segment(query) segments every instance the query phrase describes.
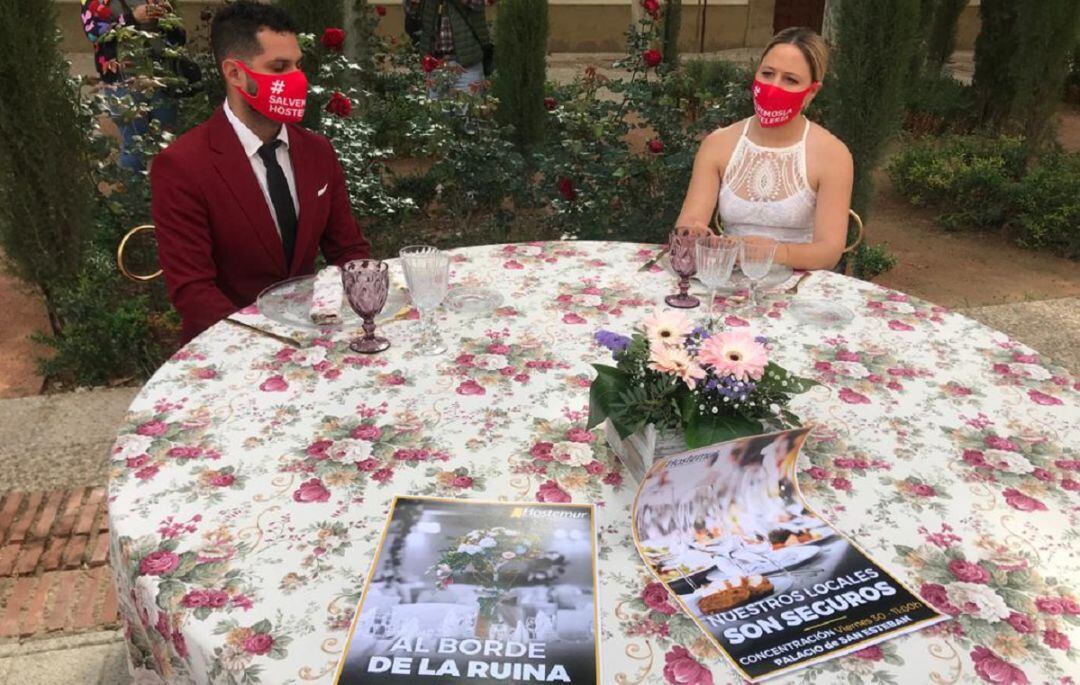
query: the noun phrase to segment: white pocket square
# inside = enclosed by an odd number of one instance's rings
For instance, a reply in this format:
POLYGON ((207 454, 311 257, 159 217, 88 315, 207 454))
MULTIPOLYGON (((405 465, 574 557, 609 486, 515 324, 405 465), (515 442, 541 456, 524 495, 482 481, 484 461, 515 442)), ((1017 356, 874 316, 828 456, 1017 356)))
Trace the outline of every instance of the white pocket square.
POLYGON ((326 192, 328 188, 328 184, 326 184, 316 192, 318 197, 322 197, 326 192))

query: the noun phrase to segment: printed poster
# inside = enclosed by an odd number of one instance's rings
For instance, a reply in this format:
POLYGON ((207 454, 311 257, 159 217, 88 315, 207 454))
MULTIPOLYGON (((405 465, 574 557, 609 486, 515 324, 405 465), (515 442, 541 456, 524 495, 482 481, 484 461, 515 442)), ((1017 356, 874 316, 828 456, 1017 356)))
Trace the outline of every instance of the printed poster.
POLYGON ((634 503, 633 537, 645 562, 745 679, 754 682, 796 670, 947 619, 873 561, 869 556, 808 508, 796 484, 797 455, 810 430, 804 428, 728 442, 657 460, 647 472, 634 503))
POLYGON ((396 497, 351 630, 336 684, 418 685, 520 683, 565 683, 595 685, 599 680, 597 577, 593 505, 533 503, 500 503, 416 497, 396 497))

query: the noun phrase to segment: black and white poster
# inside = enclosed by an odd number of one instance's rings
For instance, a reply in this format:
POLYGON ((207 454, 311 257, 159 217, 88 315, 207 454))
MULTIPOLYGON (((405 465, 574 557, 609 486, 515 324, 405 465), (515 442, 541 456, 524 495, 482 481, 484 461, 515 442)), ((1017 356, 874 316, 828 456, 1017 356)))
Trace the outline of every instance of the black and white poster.
POLYGON ((796 469, 797 456, 809 430, 798 429, 723 443, 657 460, 643 479, 634 506, 634 538, 643 559, 691 617, 715 643, 744 678, 757 681, 799 669, 947 619, 892 576, 853 543, 807 507, 797 486, 796 469))
POLYGON ((336 682, 341 684, 436 685, 455 683, 567 683, 587 685, 599 684, 598 615, 594 512, 591 505, 531 503, 498 503, 399 496, 394 503, 352 627, 336 682))

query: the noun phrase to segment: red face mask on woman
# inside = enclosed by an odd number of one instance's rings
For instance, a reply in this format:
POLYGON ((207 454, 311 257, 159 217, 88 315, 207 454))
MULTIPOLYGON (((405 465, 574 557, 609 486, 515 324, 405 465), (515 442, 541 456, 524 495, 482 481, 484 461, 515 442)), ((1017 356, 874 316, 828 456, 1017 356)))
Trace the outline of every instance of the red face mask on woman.
POLYGON ((770 84, 764 83, 756 78, 753 83, 753 99, 755 111, 760 127, 774 127, 782 125, 794 119, 802 110, 803 104, 808 96, 819 88, 819 84, 815 83, 803 91, 792 92, 770 84))
POLYGON ((283 123, 295 123, 302 120, 306 105, 308 82, 304 73, 298 70, 282 74, 267 74, 256 72, 237 59, 238 65, 256 85, 257 91, 252 95, 242 88, 238 91, 253 108, 271 120, 283 123))

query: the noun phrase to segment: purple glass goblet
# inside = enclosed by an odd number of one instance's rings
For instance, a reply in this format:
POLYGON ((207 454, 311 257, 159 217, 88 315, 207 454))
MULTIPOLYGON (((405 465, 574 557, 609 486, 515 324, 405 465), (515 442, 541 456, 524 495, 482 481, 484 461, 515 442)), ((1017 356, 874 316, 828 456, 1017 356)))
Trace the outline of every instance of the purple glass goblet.
POLYGON ((363 259, 351 261, 345 264, 342 270, 344 292, 351 307, 363 320, 364 336, 351 341, 350 348, 357 353, 371 354, 386 350, 391 345, 386 338, 376 336, 374 318, 383 309, 388 295, 389 285, 389 272, 386 263, 378 260, 363 259))
POLYGON ((696 245, 701 233, 690 229, 677 227, 669 236, 669 257, 673 269, 679 277, 679 293, 665 297, 665 302, 672 307, 681 308, 693 308, 699 306, 700 302, 698 298, 688 294, 690 279, 696 272, 696 245))

